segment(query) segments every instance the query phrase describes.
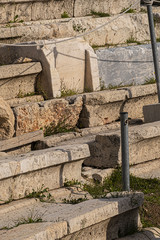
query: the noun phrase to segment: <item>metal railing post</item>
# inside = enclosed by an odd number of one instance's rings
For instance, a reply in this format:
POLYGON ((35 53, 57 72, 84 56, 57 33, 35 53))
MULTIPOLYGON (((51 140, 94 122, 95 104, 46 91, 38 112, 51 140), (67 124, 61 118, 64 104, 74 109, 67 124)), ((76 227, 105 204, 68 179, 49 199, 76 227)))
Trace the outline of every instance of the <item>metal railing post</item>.
POLYGON ((121 127, 121 145, 122 163, 122 171, 123 189, 125 191, 130 191, 130 185, 129 168, 129 150, 128 133, 128 113, 126 112, 122 112, 120 113, 121 127))
POLYGON ((153 0, 143 0, 144 4, 148 5, 147 6, 147 9, 149 25, 151 40, 152 49, 152 53, 153 57, 154 65, 156 80, 158 96, 158 100, 160 104, 160 77, 159 62, 157 46, 155 31, 154 25, 154 21, 153 17, 152 8, 153 0))

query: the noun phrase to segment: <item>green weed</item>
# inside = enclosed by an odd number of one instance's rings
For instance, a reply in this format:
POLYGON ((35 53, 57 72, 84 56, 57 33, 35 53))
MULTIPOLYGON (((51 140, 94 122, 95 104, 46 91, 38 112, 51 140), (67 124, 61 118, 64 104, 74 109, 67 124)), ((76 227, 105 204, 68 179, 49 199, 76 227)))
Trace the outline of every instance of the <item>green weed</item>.
MULTIPOLYGON (((130 9, 125 13, 136 13, 136 10, 131 8, 132 9, 130 9)), ((127 9, 128 8, 123 8, 121 11, 121 13, 125 12, 127 9)))
POLYGON ((47 136, 55 135, 53 134, 63 133, 76 131, 74 127, 70 127, 67 123, 66 125, 66 120, 68 119, 63 119, 65 120, 58 120, 60 121, 56 124, 52 122, 49 126, 45 126, 44 129, 44 134, 45 138, 47 136))
POLYGON ((81 185, 81 183, 77 180, 74 179, 70 180, 65 179, 64 186, 64 187, 68 187, 77 185, 81 185))
POLYGON ((24 98, 25 97, 37 95, 39 93, 34 92, 26 93, 24 93, 20 90, 16 97, 19 98, 24 98))
POLYGON ((86 27, 85 29, 81 24, 73 24, 73 30, 77 32, 81 32, 82 33, 86 31, 86 27))
POLYGON ((42 202, 46 201, 46 199, 49 200, 54 201, 54 200, 49 192, 49 188, 44 188, 44 185, 42 185, 42 187, 40 189, 36 190, 33 189, 31 193, 28 194, 24 197, 29 198, 36 198, 40 200, 42 202))
POLYGON ((61 18, 70 18, 67 12, 65 11, 61 14, 61 18))
POLYGON ((156 80, 153 76, 152 78, 148 78, 143 85, 153 84, 156 83, 156 80))
POLYGON ((62 89, 61 92, 61 97, 62 97, 72 96, 77 94, 79 93, 75 90, 67 89, 62 89))
POLYGON ((87 198, 84 198, 72 199, 69 200, 64 198, 62 201, 64 202, 62 203, 69 204, 77 204, 81 202, 83 202, 87 200, 87 198))
MULTIPOLYGON (((144 179, 136 177, 135 177, 131 175, 130 178, 130 187, 132 191, 140 191, 144 193, 144 203, 140 210, 141 219, 143 224, 143 227, 149 227, 151 226, 160 227, 160 180, 156 179, 144 179), (157 218, 156 219, 155 214, 157 214, 157 218)), ((85 184, 84 186, 84 190, 89 192, 92 197, 95 198, 105 197, 107 193, 112 192, 118 192, 122 191, 123 187, 122 186, 122 173, 120 169, 118 169, 114 171, 110 177, 105 179, 103 183, 104 184, 96 182, 91 184, 85 184)))
POLYGON ((126 43, 128 44, 132 43, 136 43, 137 45, 141 45, 141 42, 137 41, 132 35, 129 39, 127 39, 126 43))
POLYGON ((111 15, 109 13, 97 12, 93 11, 92 9, 91 11, 91 15, 97 17, 109 17, 111 15))

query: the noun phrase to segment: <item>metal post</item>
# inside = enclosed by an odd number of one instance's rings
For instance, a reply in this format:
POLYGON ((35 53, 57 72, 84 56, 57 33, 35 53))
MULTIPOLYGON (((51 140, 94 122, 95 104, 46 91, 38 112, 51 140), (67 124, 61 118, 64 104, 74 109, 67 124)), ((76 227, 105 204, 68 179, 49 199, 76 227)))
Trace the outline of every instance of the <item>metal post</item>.
POLYGON ((130 191, 130 186, 129 169, 129 151, 128 134, 128 113, 126 112, 122 112, 120 113, 121 125, 121 143, 122 161, 122 170, 123 190, 126 191, 130 191))
POLYGON ((152 9, 152 7, 153 1, 151 0, 143 0, 144 2, 147 6, 148 19, 149 23, 150 32, 152 48, 152 53, 154 62, 154 66, 156 79, 157 88, 158 96, 158 100, 160 104, 160 76, 159 63, 158 54, 156 38, 154 24, 152 9))

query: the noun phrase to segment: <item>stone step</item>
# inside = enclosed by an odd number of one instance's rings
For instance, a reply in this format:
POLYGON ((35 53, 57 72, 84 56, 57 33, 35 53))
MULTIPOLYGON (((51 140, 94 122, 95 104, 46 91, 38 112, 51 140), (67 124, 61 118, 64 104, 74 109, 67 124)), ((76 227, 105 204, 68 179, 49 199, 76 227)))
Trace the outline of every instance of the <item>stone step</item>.
MULTIPOLYGON (((96 18, 91 16, 61 19, 57 19, 37 21, 18 23, 11 23, 10 27, 6 27, 6 24, 1 24, 0 27, 1 34, 0 41, 2 43, 13 43, 31 41, 36 40, 62 38, 77 36, 77 35, 89 32, 89 31, 94 29, 98 26, 104 25, 105 23, 110 22, 110 23, 97 31, 91 33, 83 37, 90 45, 95 47, 97 46, 114 45, 128 43, 132 43, 136 46, 137 42, 143 42, 150 40, 150 35, 149 31, 147 13, 128 13, 115 20, 114 21, 115 16, 107 17, 101 17, 96 18)), ((159 21, 158 19, 155 25, 156 35, 158 39, 160 37, 159 28, 159 21)))
MULTIPOLYGON (((30 103, 23 104, 22 106, 16 106, 12 108, 16 119, 15 130, 17 136, 29 132, 38 130, 43 128, 45 132, 46 126, 50 132, 48 130, 48 134, 53 134, 53 126, 57 127, 57 133, 59 128, 68 129, 73 129, 77 126, 77 122, 80 127, 89 127, 102 126, 115 121, 119 119, 119 115, 120 111, 127 111, 130 119, 136 119, 143 118, 143 106, 157 101, 156 86, 154 83, 153 85, 136 86, 114 90, 111 91, 107 90, 94 93, 87 93, 80 95, 70 97, 63 99, 54 99, 42 102, 30 103)), ((71 133, 70 135, 75 135, 71 133)))
POLYGON ((141 205, 143 201, 143 193, 120 193, 120 197, 107 199, 96 199, 90 200, 74 205, 66 204, 44 203, 36 202, 36 201, 29 206, 29 202, 21 202, 21 206, 16 206, 15 202, 0 207, 0 227, 1 225, 0 237, 4 240, 11 240, 37 239, 37 240, 73 239, 79 240, 80 239, 87 240, 85 239, 94 240, 98 239, 100 240, 104 239, 107 235, 110 240, 126 235, 131 227, 140 227, 140 222, 138 214, 138 209, 141 205), (33 224, 27 224, 28 219, 32 219, 33 224), (11 229, 5 230, 5 228, 13 228, 11 229), (39 223, 35 223, 39 221, 39 223))
POLYGON ((89 148, 87 144, 78 145, 70 146, 63 146, 36 151, 32 151, 28 153, 22 155, 12 156, 4 156, 0 157, 0 181, 1 191, 0 195, 1 203, 3 203, 12 199, 20 199, 33 192, 33 188, 36 191, 42 187, 50 189, 50 190, 62 187, 67 179, 68 180, 76 179, 77 181, 81 181, 81 167, 84 159, 90 156, 89 148))
POLYGON ((0 96, 4 98, 6 100, 18 97, 21 98, 30 94, 35 94, 36 90, 35 88, 37 75, 42 71, 42 68, 40 62, 30 62, 26 63, 14 64, 0 66, 0 96))
POLYGON ((152 228, 150 227, 151 228, 142 229, 142 231, 129 236, 127 236, 123 238, 119 238, 119 240, 135 240, 133 239, 138 240, 149 240, 147 239, 153 240, 158 239, 156 240, 160 239, 160 229, 153 227, 152 228))
MULTIPOLYGON (((32 0, 2 0, 1 2, 0 9, 1 15, 0 19, 0 23, 5 23, 9 25, 11 21, 18 23, 24 21, 34 21, 48 19, 52 19, 64 17, 71 17, 86 16, 91 14, 91 11, 103 13, 113 14, 117 14, 126 8, 130 7, 131 3, 127 0, 120 0, 118 6, 116 0, 107 0, 107 2, 104 0, 95 2, 94 0, 89 1, 81 0, 76 1, 76 2, 72 0, 68 1, 63 0, 61 1, 32 0)), ((140 11, 140 3, 138 2, 133 8, 140 11)), ((137 2, 135 1, 132 3, 134 4, 137 2)))
MULTIPOLYGON (((141 124, 143 125, 129 127, 129 162, 131 165, 138 164, 154 160, 160 158, 159 146, 160 144, 160 122, 153 122, 155 123, 141 124)), ((84 164, 87 166, 90 166, 102 168, 114 168, 119 165, 121 165, 121 147, 120 143, 121 141, 120 130, 118 131, 112 131, 114 132, 100 134, 96 136, 95 141, 89 144, 91 155, 91 157, 85 160, 84 164)))

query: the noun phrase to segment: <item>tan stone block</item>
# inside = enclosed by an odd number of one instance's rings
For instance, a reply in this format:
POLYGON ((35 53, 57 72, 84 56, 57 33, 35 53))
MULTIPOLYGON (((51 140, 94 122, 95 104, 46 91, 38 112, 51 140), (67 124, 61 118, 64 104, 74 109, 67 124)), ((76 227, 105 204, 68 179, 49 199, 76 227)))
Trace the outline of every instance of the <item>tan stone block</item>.
MULTIPOLYGON (((149 161, 160 158, 159 145, 160 147, 160 122, 156 122, 153 124, 145 124, 133 127, 129 127, 129 164, 137 164, 149 161)), ((120 164, 121 166, 121 158, 120 131, 113 131, 112 133, 100 134, 96 136, 95 142, 88 142, 91 154, 91 157, 85 160, 84 163, 87 166, 92 166, 102 168, 113 168, 120 164)))
POLYGON ((60 128, 74 128, 77 124, 82 107, 82 96, 78 96, 75 98, 73 98, 71 105, 70 102, 64 99, 57 99, 49 100, 44 102, 36 103, 27 103, 21 106, 14 107, 14 111, 16 120, 16 127, 15 125, 16 132, 16 136, 21 135, 24 133, 30 132, 41 129, 42 127, 45 131, 45 126, 50 126, 51 122, 56 128, 57 124, 60 128))
POLYGON ((12 137, 14 133, 14 126, 15 120, 14 115, 10 107, 6 101, 5 102, 1 96, 0 98, 0 137, 1 141, 3 139, 7 139, 12 137))
POLYGON ((41 223, 27 224, 19 226, 17 229, 5 230, 1 231, 0 236, 3 240, 14 240, 12 239, 21 240, 42 240, 40 239, 47 240, 54 240, 58 238, 58 239, 62 237, 67 234, 67 222, 63 222, 53 223, 48 222, 46 223, 41 223))

